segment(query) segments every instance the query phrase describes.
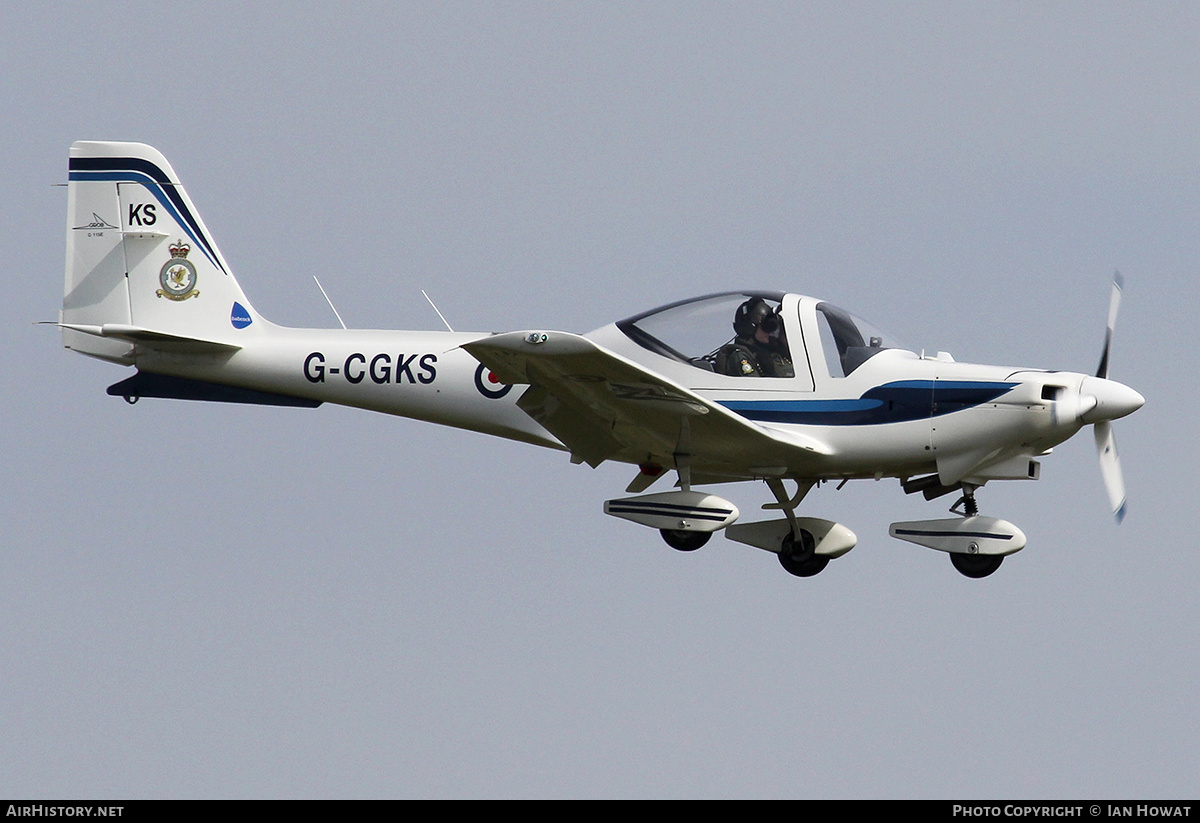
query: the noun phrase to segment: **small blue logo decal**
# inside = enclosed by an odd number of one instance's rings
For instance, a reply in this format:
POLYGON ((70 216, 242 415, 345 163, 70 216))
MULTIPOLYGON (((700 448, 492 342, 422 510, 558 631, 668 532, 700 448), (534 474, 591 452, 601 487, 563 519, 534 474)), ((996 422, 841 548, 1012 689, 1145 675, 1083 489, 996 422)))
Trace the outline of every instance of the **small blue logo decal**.
POLYGON ((247 327, 253 322, 247 310, 239 303, 234 301, 231 314, 231 323, 235 328, 240 329, 247 327))

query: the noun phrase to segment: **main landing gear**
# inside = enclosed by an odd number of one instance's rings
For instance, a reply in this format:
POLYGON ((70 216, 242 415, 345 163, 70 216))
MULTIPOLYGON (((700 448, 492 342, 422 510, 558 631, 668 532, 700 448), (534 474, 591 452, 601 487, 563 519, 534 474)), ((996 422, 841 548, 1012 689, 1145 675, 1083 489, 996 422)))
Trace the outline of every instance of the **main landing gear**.
POLYGON ((677 529, 664 529, 659 530, 664 540, 670 547, 679 551, 688 552, 695 551, 706 545, 713 533, 711 532, 688 531, 677 529))
POLYGON ((691 490, 689 465, 682 455, 676 455, 681 488, 675 491, 609 500, 603 506, 607 514, 657 529, 666 543, 676 551, 693 552, 706 545, 716 531, 723 530, 729 539, 776 554, 782 567, 796 577, 811 577, 823 571, 831 559, 839 557, 853 548, 858 538, 845 526, 826 520, 796 517, 795 509, 816 481, 797 481, 796 493, 789 497, 781 479, 771 479, 766 482, 777 500, 762 508, 783 511, 785 518, 738 524, 739 511, 731 502, 715 495, 691 490))
POLYGON ((718 496, 691 490, 690 465, 686 455, 676 455, 681 490, 605 501, 604 510, 608 514, 657 529, 667 544, 678 551, 689 552, 701 549, 710 539, 713 533, 737 521, 740 513, 734 504, 718 496))
POLYGON ((813 533, 801 527, 795 513, 796 508, 813 486, 813 482, 800 482, 797 486, 796 494, 789 498, 781 479, 770 479, 767 484, 776 499, 776 503, 769 507, 782 510, 785 514, 789 530, 779 545, 778 558, 781 565, 788 573, 798 577, 810 577, 820 573, 828 564, 830 557, 816 554, 817 540, 813 533))
POLYGON ((811 577, 823 571, 831 560, 842 556, 855 546, 857 539, 854 533, 843 525, 828 520, 796 516, 795 510, 816 482, 809 480, 796 480, 796 492, 789 496, 781 479, 773 478, 766 481, 776 501, 763 505, 764 509, 782 511, 785 517, 779 519, 733 524, 725 529, 726 538, 776 554, 783 569, 795 577, 811 577))
MULTIPOLYGON (((771 521, 766 523, 746 524, 751 527, 763 527, 764 532, 773 527, 775 531, 774 538, 767 533, 747 539, 751 544, 777 553, 781 566, 789 573, 798 577, 811 577, 823 571, 832 559, 830 555, 816 554, 817 536, 807 529, 798 526, 794 532, 789 529, 787 521, 771 521), (780 529, 786 529, 782 537, 778 537, 780 529)), ((660 533, 667 544, 678 551, 690 552, 699 549, 709 541, 712 533, 660 528, 660 533)), ((846 530, 844 535, 840 530, 830 544, 833 549, 843 554, 853 543, 853 535, 846 530)), ((845 529, 833 523, 805 518, 802 522, 816 527, 826 535, 833 528, 845 529)), ((735 528, 731 537, 740 536, 739 530, 735 528)))
POLYGON ((784 536, 778 556, 781 566, 789 573, 798 577, 809 577, 817 575, 826 568, 830 559, 827 555, 815 555, 816 540, 810 532, 801 528, 784 536))

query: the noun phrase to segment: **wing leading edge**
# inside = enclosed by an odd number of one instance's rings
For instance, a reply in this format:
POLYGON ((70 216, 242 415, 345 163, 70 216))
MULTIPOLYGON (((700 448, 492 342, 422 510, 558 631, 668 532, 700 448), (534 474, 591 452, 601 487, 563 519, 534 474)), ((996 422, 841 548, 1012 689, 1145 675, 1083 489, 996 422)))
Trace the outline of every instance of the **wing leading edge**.
POLYGON ((579 335, 562 332, 514 332, 489 336, 462 346, 503 382, 529 385, 517 405, 562 442, 578 458, 595 467, 606 460, 636 463, 656 462, 672 467, 678 455, 688 455, 692 466, 703 471, 735 477, 806 475, 831 449, 813 438, 760 426, 670 380, 579 335))

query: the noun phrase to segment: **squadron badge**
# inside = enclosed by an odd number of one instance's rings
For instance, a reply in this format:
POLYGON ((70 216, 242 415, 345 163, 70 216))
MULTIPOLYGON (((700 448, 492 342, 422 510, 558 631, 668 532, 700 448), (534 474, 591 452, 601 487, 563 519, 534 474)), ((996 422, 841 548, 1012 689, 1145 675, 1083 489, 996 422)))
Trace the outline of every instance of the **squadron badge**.
POLYGON ((159 277, 162 288, 156 291, 157 296, 176 301, 182 301, 194 296, 198 296, 199 292, 195 287, 198 279, 196 267, 187 258, 191 247, 180 239, 179 243, 170 245, 171 259, 162 266, 159 277))

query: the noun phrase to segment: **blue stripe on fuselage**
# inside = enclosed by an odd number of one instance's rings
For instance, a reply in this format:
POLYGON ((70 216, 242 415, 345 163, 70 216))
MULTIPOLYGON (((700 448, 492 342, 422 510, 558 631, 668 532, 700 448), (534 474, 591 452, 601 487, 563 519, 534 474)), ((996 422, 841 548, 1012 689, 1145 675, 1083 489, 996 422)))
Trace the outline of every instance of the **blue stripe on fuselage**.
POLYGON ((951 413, 989 402, 1019 384, 1006 382, 961 381, 894 381, 871 389, 857 399, 770 400, 750 401, 718 401, 722 406, 751 420, 766 422, 818 425, 873 425, 919 420, 951 413))

